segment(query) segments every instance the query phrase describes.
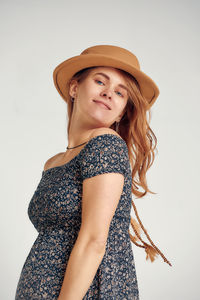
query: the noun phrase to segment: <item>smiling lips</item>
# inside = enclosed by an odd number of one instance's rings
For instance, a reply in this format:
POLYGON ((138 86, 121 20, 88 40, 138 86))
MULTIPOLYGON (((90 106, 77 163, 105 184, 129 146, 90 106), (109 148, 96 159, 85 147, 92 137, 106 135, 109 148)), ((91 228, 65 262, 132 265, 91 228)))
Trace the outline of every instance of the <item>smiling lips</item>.
POLYGON ((112 109, 108 106, 110 105, 108 105, 102 101, 96 100, 92 100, 95 102, 101 104, 101 106, 102 106, 109 110, 112 109))

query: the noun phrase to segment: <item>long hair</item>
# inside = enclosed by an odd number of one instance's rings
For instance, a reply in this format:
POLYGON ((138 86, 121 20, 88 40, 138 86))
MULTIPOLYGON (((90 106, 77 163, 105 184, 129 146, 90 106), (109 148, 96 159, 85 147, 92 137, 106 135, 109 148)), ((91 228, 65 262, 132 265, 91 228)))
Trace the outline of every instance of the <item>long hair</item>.
MULTIPOLYGON (((126 82, 128 89, 128 99, 123 117, 121 119, 116 130, 116 121, 109 127, 117 131, 119 135, 123 138, 127 145, 132 175, 132 192, 138 199, 144 196, 148 193, 155 194, 154 192, 150 191, 147 184, 146 175, 147 171, 152 165, 154 161, 157 142, 157 139, 149 124, 151 117, 151 111, 148 109, 149 103, 141 93, 139 84, 133 76, 126 72, 120 69, 117 69, 123 76, 126 82), (143 188, 144 192, 138 191, 139 187, 143 188)), ((129 235, 132 242, 137 246, 145 249, 146 253, 146 260, 149 259, 153 262, 159 253, 165 261, 171 266, 172 266, 163 254, 155 245, 150 238, 139 217, 135 204, 132 199, 132 205, 139 223, 139 225, 131 215, 131 225, 135 233, 134 237, 129 230, 129 235), (150 245, 143 241, 140 235, 141 227, 152 245, 150 245), (140 240, 144 244, 142 245, 136 242, 140 240)), ((74 75, 67 84, 70 85, 71 81, 76 79, 79 84, 85 79, 86 79, 92 69, 97 67, 92 67, 83 69, 75 74, 74 75)), ((71 123, 71 119, 73 108, 73 103, 68 95, 67 103, 68 105, 68 125, 67 130, 69 135, 69 130, 71 123)))

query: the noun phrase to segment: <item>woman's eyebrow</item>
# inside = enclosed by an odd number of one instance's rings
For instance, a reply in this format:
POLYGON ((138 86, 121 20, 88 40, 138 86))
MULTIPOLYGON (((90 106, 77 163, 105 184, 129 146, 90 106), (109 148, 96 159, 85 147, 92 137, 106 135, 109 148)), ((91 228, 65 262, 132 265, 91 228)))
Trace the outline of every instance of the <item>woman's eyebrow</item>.
MULTIPOLYGON (((99 72, 94 74, 95 75, 100 75, 104 76, 107 80, 110 80, 110 77, 106 74, 102 72, 99 72)), ((118 84, 118 86, 124 89, 128 92, 128 88, 122 84, 118 84)))

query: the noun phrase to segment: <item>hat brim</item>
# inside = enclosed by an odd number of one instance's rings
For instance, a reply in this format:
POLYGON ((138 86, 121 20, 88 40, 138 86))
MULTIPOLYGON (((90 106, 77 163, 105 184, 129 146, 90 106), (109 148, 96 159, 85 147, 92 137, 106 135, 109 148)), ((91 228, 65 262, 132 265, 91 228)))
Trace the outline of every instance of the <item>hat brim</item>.
POLYGON ((121 69, 129 73, 136 78, 140 86, 141 94, 146 98, 149 103, 149 109, 157 98, 160 92, 157 86, 153 80, 143 72, 121 60, 114 59, 109 56, 98 54, 88 54, 86 55, 79 55, 66 60, 60 64, 56 67, 53 73, 53 78, 56 88, 63 99, 67 102, 69 97, 69 87, 68 83, 69 81, 75 73, 85 68, 97 66, 113 67, 116 68, 121 69))

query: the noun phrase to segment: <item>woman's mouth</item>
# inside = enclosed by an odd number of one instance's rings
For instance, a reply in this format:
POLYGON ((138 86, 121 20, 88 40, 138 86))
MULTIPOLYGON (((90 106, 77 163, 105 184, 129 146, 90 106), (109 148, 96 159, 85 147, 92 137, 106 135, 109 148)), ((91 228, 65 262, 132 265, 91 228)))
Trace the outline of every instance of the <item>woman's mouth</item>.
POLYGON ((103 108, 109 110, 111 109, 107 106, 107 105, 102 102, 97 100, 92 100, 103 108))

